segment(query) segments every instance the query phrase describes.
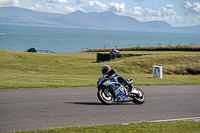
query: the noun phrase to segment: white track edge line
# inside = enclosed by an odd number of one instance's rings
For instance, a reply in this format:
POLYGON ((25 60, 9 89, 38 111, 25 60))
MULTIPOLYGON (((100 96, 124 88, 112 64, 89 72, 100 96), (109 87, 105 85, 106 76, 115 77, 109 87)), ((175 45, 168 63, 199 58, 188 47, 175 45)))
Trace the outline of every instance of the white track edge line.
POLYGON ((161 122, 170 121, 181 120, 185 120, 196 119, 200 119, 200 117, 191 117, 189 118, 184 118, 170 119, 160 120, 148 121, 149 122, 161 122))
MULTIPOLYGON (((170 121, 181 120, 185 120, 196 119, 200 119, 200 117, 191 117, 189 118, 181 118, 171 119, 159 120, 147 121, 148 122, 161 122, 170 121)), ((131 123, 122 123, 124 124, 120 124, 123 125, 129 125, 131 123)))

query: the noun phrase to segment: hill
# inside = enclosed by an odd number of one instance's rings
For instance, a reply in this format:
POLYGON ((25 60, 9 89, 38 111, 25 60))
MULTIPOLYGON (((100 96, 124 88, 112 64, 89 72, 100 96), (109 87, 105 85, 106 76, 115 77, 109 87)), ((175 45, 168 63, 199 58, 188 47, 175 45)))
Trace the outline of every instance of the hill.
POLYGON ((61 27, 71 28, 84 29, 90 29, 111 30, 121 30, 136 31, 157 32, 190 33, 200 33, 200 24, 199 26, 187 27, 173 27, 169 24, 163 21, 140 22, 137 20, 131 17, 125 16, 121 16, 108 11, 109 12, 99 12, 101 13, 96 12, 86 13, 79 11, 77 11, 67 15, 61 14, 51 13, 39 12, 21 8, 15 7, 1 7, 0 10, 0 24, 7 24, 35 26, 61 27))

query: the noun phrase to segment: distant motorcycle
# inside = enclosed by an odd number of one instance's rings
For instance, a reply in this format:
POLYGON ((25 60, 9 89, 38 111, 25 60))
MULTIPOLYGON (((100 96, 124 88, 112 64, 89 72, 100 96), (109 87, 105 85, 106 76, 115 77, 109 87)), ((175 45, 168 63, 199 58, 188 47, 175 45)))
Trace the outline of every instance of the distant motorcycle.
MULTIPOLYGON (((99 100, 104 104, 109 105, 113 104, 113 102, 124 102, 131 101, 136 104, 143 104, 145 101, 145 97, 144 93, 141 89, 137 87, 133 87, 133 91, 132 89, 131 93, 128 93, 128 86, 127 88, 124 84, 120 84, 117 79, 117 77, 113 78, 114 79, 109 79, 104 75, 100 75, 98 79, 98 81, 96 87, 98 88, 97 95, 99 100)), ((135 78, 131 78, 133 79, 128 79, 127 81, 132 84, 135 78)))

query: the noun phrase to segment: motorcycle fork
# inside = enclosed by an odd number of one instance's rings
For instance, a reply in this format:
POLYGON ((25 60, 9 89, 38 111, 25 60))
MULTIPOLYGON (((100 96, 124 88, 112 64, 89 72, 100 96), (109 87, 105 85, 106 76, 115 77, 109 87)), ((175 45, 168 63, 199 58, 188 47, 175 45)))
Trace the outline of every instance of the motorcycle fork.
POLYGON ((110 96, 111 94, 114 98, 115 96, 115 94, 112 88, 106 86, 106 89, 104 90, 106 95, 108 94, 110 96))
POLYGON ((108 98, 109 95, 110 96, 107 86, 105 90, 104 88, 104 92, 108 98))

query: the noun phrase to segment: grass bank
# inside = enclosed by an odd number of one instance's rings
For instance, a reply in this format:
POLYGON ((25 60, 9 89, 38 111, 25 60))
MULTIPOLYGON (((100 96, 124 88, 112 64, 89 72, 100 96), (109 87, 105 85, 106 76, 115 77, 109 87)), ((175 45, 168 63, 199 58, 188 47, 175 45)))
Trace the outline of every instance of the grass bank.
POLYGON ((188 72, 200 70, 200 52, 166 51, 121 51, 121 53, 129 54, 151 54, 147 55, 138 57, 127 57, 121 58, 108 62, 96 63, 96 54, 86 54, 78 53, 80 54, 70 53, 34 53, 11 51, 4 50, 0 50, 0 89, 15 88, 29 88, 52 87, 64 87, 91 86, 95 86, 98 77, 101 72, 101 66, 105 64, 109 64, 113 68, 117 70, 120 75, 126 78, 136 77, 135 85, 156 85, 187 84, 200 84, 200 75, 193 75, 188 72), (163 66, 163 79, 157 79, 153 78, 152 69, 153 65, 163 66))
POLYGON ((55 128, 43 130, 34 131, 14 132, 15 133, 95 133, 93 132, 98 133, 199 133, 200 131, 200 121, 188 120, 186 121, 178 121, 158 122, 150 122, 134 123, 126 125, 116 125, 118 124, 110 125, 90 126, 73 126, 61 128, 55 128))

